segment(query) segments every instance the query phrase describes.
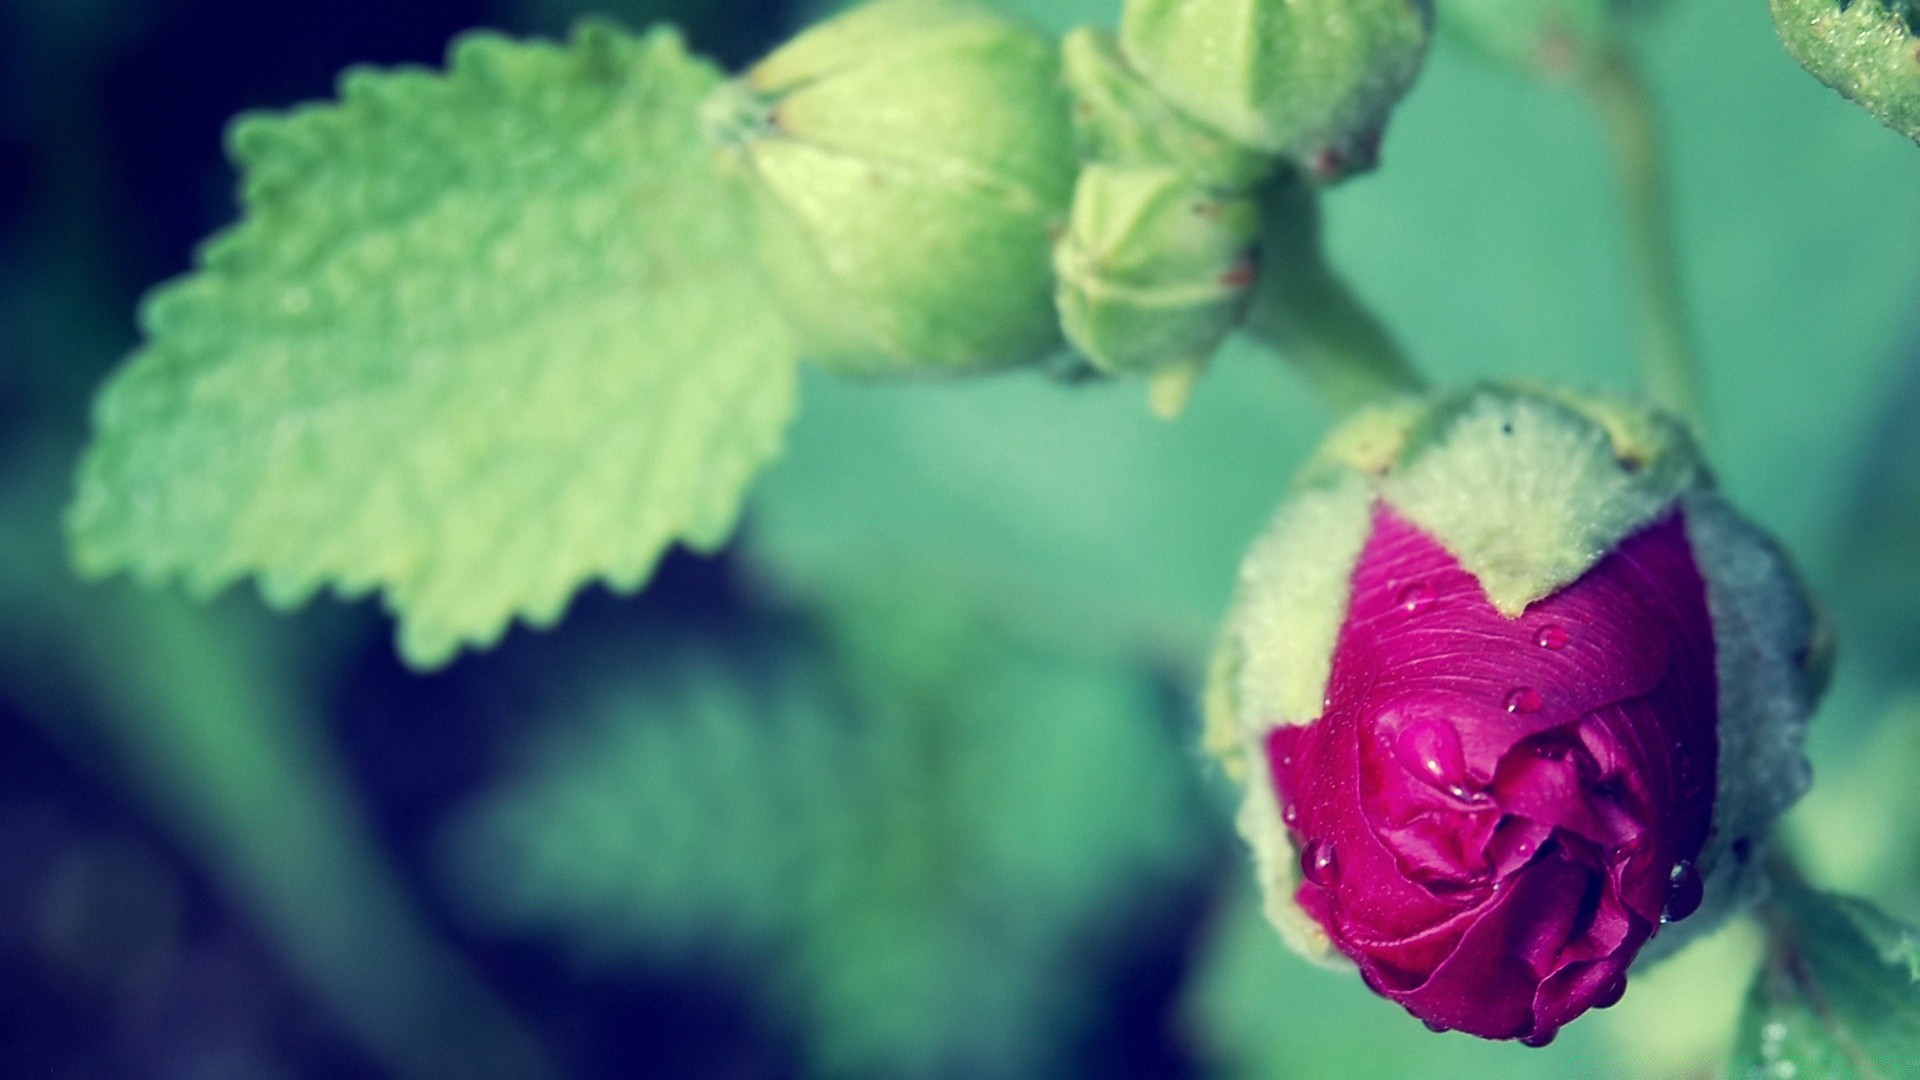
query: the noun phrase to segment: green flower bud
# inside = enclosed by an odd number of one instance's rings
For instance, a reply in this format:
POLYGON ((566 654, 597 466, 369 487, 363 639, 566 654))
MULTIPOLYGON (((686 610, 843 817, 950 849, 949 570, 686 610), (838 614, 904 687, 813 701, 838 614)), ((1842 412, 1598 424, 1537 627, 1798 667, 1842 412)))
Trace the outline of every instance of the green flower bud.
POLYGON ((1041 37, 981 9, 945 0, 881 0, 825 22, 779 49, 709 100, 705 119, 710 136, 727 149, 750 180, 762 267, 799 331, 808 356, 835 370, 863 374, 975 370, 1033 360, 1059 345, 1051 302, 1050 234, 1066 211, 1075 168, 1068 108, 1055 50, 1041 37))
POLYGON ((1119 37, 1124 57, 1160 92, 1184 110, 1251 147, 1294 158, 1332 175, 1368 166, 1390 109, 1409 88, 1424 58, 1432 22, 1432 0, 1126 0, 1119 37))
POLYGON ((1242 191, 1257 185, 1275 167, 1272 157, 1250 150, 1181 112, 1126 63, 1111 32, 1083 27, 1069 32, 1062 42, 1063 74, 1074 98, 1074 125, 1082 159, 1118 165, 1163 165, 1176 167, 1194 182, 1223 191, 1242 191))
POLYGON ((1806 69, 1830 87, 1864 107, 1882 123, 1920 142, 1920 3, 1915 0, 1855 0, 1850 4, 1832 0, 1769 0, 1774 19, 1786 50, 1806 69))
POLYGON ((1059 319, 1069 341, 1099 370, 1112 374, 1175 371, 1154 400, 1161 412, 1178 411, 1185 388, 1243 316, 1255 273, 1253 251, 1258 231, 1258 208, 1250 196, 1217 196, 1169 166, 1118 166, 1086 165, 1076 186, 1068 228, 1054 249, 1059 319))

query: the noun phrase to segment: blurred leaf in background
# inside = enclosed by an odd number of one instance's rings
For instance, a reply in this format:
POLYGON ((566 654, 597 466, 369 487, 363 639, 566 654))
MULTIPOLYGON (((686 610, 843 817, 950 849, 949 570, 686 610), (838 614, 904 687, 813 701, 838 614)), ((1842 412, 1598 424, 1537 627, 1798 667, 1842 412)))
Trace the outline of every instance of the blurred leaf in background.
POLYGON ((752 656, 688 642, 658 642, 569 676, 524 770, 468 811, 451 835, 455 877, 478 917, 504 932, 561 936, 589 964, 705 949, 732 956, 764 1003, 802 1030, 819 1076, 1054 1076, 1089 1030, 1100 1001, 1102 960, 1220 850, 1194 783, 1195 772, 1154 681, 1121 666, 1073 660, 1008 639, 935 593, 840 609, 821 642, 773 641, 752 656))

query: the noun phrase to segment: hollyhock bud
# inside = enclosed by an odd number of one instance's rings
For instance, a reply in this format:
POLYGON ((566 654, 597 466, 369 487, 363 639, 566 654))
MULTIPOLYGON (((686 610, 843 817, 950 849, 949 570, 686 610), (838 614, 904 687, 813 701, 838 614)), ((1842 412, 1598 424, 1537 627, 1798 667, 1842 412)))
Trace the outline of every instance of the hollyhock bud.
POLYGON ((1369 985, 1433 1027, 1542 1044, 1581 1012, 1616 1001, 1641 950, 1663 951, 1734 909, 1756 883, 1756 852, 1773 820, 1808 784, 1800 736, 1821 685, 1823 649, 1811 606, 1780 549, 1724 503, 1680 424, 1626 400, 1485 387, 1368 409, 1333 434, 1245 563, 1208 689, 1209 745, 1247 786, 1238 824, 1254 848, 1270 917, 1299 952, 1356 968, 1369 985))
POLYGON ((976 370, 1033 360, 1060 342, 1051 300, 1050 232, 1064 216, 1077 165, 1057 49, 1049 41, 987 10, 949 0, 880 0, 821 23, 775 51, 709 100, 704 119, 710 137, 746 175, 754 206, 760 259, 810 358, 837 370, 863 374, 976 370))
POLYGON ((1217 195, 1193 184, 1173 167, 1089 165, 1083 169, 1075 193, 1068 227, 1055 248, 1056 298, 1066 338, 1099 370, 1112 374, 1201 369, 1242 316, 1255 275, 1253 250, 1258 231, 1258 209, 1252 197, 1217 195))
POLYGON ((1425 56, 1432 24, 1432 0, 1127 0, 1122 11, 1120 45, 1126 60, 1165 97, 1187 113, 1252 148, 1289 157, 1335 174, 1364 166, 1389 113, 1411 85, 1425 56))
POLYGON ((1275 160, 1269 155, 1254 151, 1196 120, 1171 103, 1125 61, 1111 32, 1082 26, 1066 33, 1061 46, 1063 75, 1073 98, 1073 123, 1081 156, 1086 161, 1126 166, 1170 166, 1194 183, 1222 193, 1244 193, 1252 190, 1274 170, 1275 160))

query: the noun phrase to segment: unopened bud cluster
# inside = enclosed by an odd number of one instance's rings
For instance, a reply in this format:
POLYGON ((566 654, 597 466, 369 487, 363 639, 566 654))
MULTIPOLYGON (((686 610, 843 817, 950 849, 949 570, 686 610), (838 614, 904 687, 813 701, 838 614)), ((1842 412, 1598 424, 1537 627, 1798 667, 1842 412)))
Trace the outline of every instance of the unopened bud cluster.
POLYGON ((1327 181, 1367 166, 1388 112, 1417 73, 1432 21, 1426 0, 1256 0, 1128 0, 1120 36, 1077 30, 1059 47, 1006 18, 956 0, 877 0, 801 34, 715 94, 704 116, 709 137, 747 181, 764 272, 813 359, 834 370, 860 374, 956 373, 1033 363, 1068 343, 1101 374, 1154 376, 1157 404, 1168 412, 1245 312, 1258 269, 1262 185, 1281 170, 1304 169, 1327 181))

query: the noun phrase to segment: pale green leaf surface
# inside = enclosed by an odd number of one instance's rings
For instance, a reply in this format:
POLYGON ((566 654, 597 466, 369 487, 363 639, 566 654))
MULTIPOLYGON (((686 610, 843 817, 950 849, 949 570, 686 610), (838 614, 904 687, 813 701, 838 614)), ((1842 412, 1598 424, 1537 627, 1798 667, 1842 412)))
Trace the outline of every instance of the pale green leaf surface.
POLYGON ((711 550, 728 536, 746 480, 776 451, 795 398, 792 347, 743 260, 734 193, 715 179, 696 126, 696 105, 721 76, 665 30, 640 38, 589 25, 566 48, 473 35, 456 44, 445 76, 419 69, 349 72, 339 102, 239 121, 231 138, 243 175, 244 220, 204 248, 197 272, 157 290, 142 312, 147 342, 103 391, 69 524, 76 563, 94 575, 128 568, 144 579, 180 577, 202 594, 254 573, 271 600, 295 604, 328 583, 349 596, 378 590, 400 618, 401 650, 417 665, 440 663, 461 646, 492 643, 514 616, 547 625, 586 580, 634 590, 672 541, 711 550))
POLYGON ((1209 841, 1190 767, 1150 682, 1118 665, 1081 662, 1014 643, 926 593, 836 619, 829 647, 782 646, 759 661, 697 647, 648 646, 596 671, 554 673, 573 692, 547 715, 544 742, 508 780, 459 816, 450 834, 456 884, 473 912, 496 929, 563 937, 590 963, 669 958, 718 947, 753 965, 761 1001, 803 1032, 820 1076, 1038 1076, 1085 1019, 1076 1011, 1097 997, 1085 958, 1139 910, 1155 883, 1189 872, 1209 841))
POLYGON ((1920 1058, 1920 984, 1914 979, 1915 934, 1861 901, 1817 893, 1798 883, 1778 883, 1771 902, 1772 945, 1750 992, 1731 1071, 1736 1078, 1838 1077, 1891 1078, 1915 1076, 1920 1058))
MULTIPOLYGON (((931 568, 1032 626, 1098 648, 1165 647, 1197 665, 1225 602, 1237 562, 1327 422, 1309 387, 1244 341, 1228 349, 1197 389, 1189 413, 1166 425, 1148 415, 1139 386, 1060 387, 1030 375, 960 385, 878 386, 817 380, 787 455, 758 490, 750 550, 781 582, 808 594, 912 567, 931 568)), ((1704 357, 1713 464, 1737 505, 1784 538, 1820 585, 1828 575, 1834 493, 1847 487, 1849 429, 1881 396, 1895 344, 1908 329, 1920 257, 1920 154, 1811 80, 1781 51, 1763 7, 1690 0, 1657 19, 1647 61, 1670 132, 1684 275, 1704 357)), ((1340 186, 1327 199, 1333 258, 1437 383, 1503 376, 1626 388, 1634 375, 1633 325, 1612 175, 1599 126, 1574 92, 1537 84, 1454 49, 1439 48, 1389 129, 1380 171, 1340 186)))

